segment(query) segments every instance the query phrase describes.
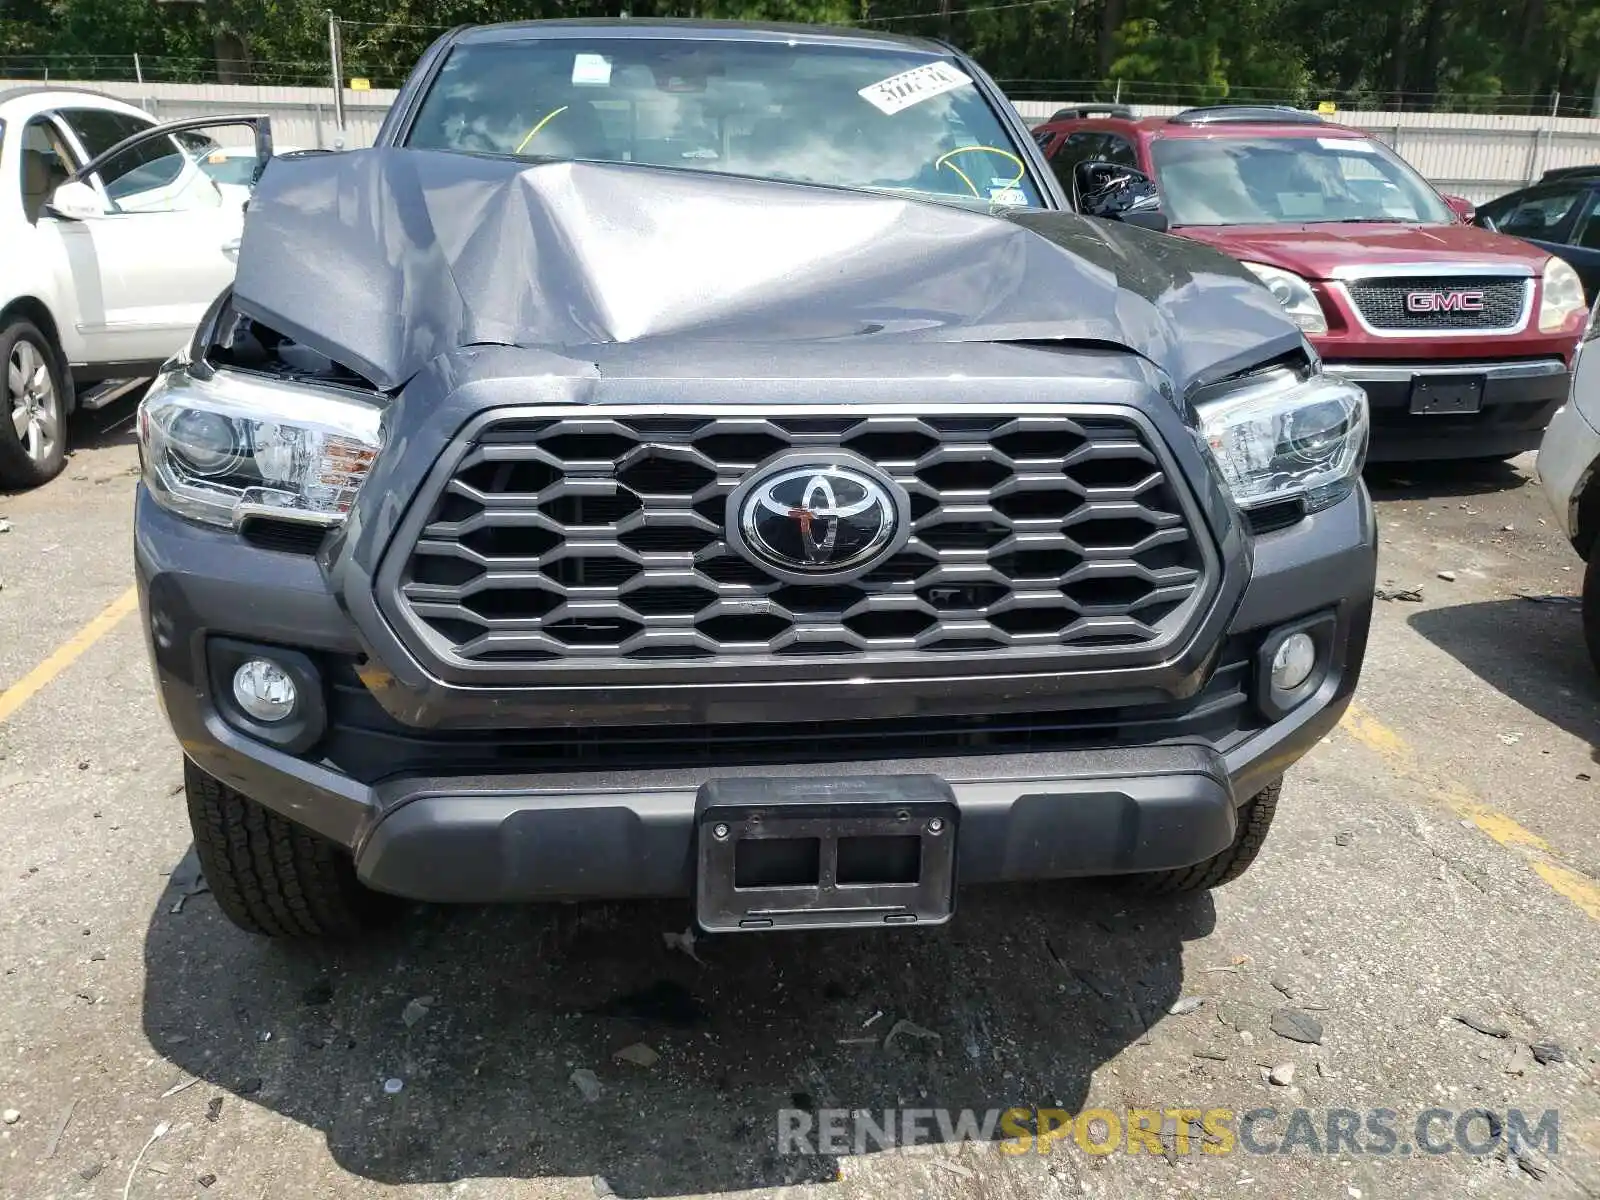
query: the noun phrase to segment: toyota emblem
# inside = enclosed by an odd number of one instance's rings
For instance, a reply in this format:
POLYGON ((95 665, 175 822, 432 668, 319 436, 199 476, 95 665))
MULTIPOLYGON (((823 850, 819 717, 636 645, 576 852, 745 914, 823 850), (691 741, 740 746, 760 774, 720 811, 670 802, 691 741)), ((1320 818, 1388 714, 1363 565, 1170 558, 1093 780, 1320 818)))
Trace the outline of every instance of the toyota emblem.
POLYGON ((841 453, 789 455, 752 473, 729 497, 727 533, 731 544, 752 561, 780 579, 836 582, 863 574, 902 546, 909 535, 909 503, 903 491, 886 475, 854 455, 841 453))

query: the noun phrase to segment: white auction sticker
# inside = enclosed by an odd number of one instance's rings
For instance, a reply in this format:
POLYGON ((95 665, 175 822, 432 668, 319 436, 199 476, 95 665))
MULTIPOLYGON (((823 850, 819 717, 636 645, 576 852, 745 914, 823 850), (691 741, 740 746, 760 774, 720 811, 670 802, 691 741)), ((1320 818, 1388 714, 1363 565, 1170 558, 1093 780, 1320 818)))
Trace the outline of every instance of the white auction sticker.
POLYGON ((1322 138, 1318 137, 1317 142, 1322 148, 1330 150, 1369 154, 1375 154, 1379 152, 1377 147, 1371 142, 1364 139, 1352 138, 1322 138))
POLYGON ((922 101, 973 83, 971 77, 952 65, 941 60, 906 71, 860 89, 858 95, 887 115, 893 115, 922 101))
POLYGON ((571 79, 572 85, 585 86, 609 86, 612 70, 611 62, 605 56, 589 53, 579 53, 575 55, 571 79))

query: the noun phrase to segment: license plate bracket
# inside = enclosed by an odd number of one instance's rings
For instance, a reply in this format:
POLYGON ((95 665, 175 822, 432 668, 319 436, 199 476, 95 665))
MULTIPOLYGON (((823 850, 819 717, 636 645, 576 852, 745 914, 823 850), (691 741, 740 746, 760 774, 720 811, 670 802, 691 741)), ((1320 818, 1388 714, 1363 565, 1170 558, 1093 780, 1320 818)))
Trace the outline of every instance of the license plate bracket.
POLYGON ((934 776, 870 776, 839 778, 718 779, 701 786, 696 805, 696 916, 700 927, 710 932, 944 924, 953 916, 958 810, 948 784, 934 776))
POLYGON ((1414 415, 1456 415, 1477 413, 1481 410, 1485 381, 1484 375, 1465 375, 1413 377, 1410 396, 1410 412, 1414 415))

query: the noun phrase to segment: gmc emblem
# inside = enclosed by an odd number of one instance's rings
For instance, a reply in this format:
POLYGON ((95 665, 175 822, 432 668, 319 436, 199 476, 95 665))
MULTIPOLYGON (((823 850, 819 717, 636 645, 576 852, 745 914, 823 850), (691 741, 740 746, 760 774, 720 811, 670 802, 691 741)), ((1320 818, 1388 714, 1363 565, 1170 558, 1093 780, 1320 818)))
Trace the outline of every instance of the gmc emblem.
POLYGON ((1407 293, 1405 300, 1407 311, 1414 313, 1447 312, 1455 311, 1480 312, 1484 307, 1484 292, 1480 290, 1459 290, 1455 291, 1420 291, 1407 293))

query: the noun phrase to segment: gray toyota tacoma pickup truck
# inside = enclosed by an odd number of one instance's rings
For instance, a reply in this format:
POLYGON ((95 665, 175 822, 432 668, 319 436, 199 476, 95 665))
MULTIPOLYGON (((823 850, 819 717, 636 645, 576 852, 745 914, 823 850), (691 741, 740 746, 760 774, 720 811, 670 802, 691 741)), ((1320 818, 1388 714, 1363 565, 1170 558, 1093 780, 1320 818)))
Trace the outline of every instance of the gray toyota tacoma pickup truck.
POLYGON ((142 401, 135 563, 159 694, 183 750, 194 842, 217 903, 240 927, 276 936, 354 933, 410 900, 480 902, 684 896, 707 931, 940 923, 953 914, 957 885, 1117 874, 1157 892, 1213 887, 1240 874, 1260 850, 1286 770, 1334 726, 1356 685, 1371 613, 1377 537, 1360 474, 1368 431, 1364 394, 1329 377, 1272 295, 1231 259, 1165 235, 1147 186, 1103 163, 1058 182, 1015 112, 976 63, 939 42, 806 27, 631 22, 537 23, 456 30, 427 51, 369 150, 274 161, 263 173, 246 223, 236 282, 142 401))

